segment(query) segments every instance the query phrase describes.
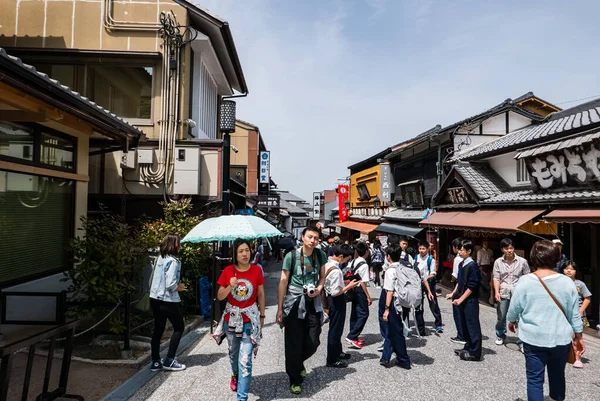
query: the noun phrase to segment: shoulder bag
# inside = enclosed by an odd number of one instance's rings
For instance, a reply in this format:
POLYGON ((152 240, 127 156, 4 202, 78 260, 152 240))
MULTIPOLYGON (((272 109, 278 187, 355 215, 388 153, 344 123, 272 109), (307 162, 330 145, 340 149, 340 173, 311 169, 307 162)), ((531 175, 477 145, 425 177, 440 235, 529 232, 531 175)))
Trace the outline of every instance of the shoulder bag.
MULTIPOLYGON (((534 274, 548 293, 555 303, 559 308, 565 317, 565 318, 570 325, 570 322, 567 316, 565 311, 561 305, 551 292, 547 286, 540 277, 536 274, 534 274)), ((569 348, 569 353, 567 361, 567 363, 572 364, 576 361, 576 358, 574 348, 572 342, 569 348)))

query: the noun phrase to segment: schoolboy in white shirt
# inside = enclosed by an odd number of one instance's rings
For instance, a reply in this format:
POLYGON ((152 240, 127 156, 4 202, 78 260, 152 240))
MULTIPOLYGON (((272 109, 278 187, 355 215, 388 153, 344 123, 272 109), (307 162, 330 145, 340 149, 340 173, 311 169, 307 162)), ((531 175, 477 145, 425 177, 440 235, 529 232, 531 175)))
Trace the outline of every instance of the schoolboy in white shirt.
POLYGON ((355 280, 350 282, 344 281, 342 271, 339 267, 340 263, 346 263, 350 260, 354 253, 352 247, 346 244, 334 245, 333 255, 325 266, 326 276, 324 289, 325 289, 330 325, 328 334, 327 355, 326 367, 344 368, 348 366, 344 359, 349 359, 350 355, 342 352, 342 343, 341 339, 343 331, 346 315, 346 301, 344 293, 357 287, 362 282, 355 280))

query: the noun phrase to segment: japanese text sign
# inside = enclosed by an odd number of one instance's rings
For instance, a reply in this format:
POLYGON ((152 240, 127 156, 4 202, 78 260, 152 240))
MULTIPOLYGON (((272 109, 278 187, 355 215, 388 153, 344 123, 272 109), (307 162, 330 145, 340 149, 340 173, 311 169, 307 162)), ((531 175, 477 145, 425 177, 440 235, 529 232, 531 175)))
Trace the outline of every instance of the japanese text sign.
POLYGON ((259 157, 259 184, 270 184, 270 151, 261 151, 259 157))
POLYGON ((346 208, 345 203, 349 198, 349 185, 338 185, 338 201, 339 217, 339 221, 344 222, 348 220, 349 216, 348 210, 346 208))
POLYGON ((391 197, 392 191, 395 189, 394 180, 389 163, 381 163, 380 166, 380 192, 379 197, 382 202, 389 202, 392 200, 391 197))

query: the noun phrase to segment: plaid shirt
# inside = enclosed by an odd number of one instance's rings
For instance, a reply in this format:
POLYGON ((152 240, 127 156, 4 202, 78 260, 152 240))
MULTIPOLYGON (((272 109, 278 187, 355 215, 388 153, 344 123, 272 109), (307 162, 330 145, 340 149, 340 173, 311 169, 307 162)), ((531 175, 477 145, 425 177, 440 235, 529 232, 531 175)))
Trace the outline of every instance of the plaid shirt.
POLYGON ((495 261, 493 269, 493 279, 500 281, 500 296, 504 299, 510 299, 512 295, 514 287, 522 275, 530 274, 530 269, 527 260, 517 255, 515 255, 514 259, 510 262, 506 260, 504 256, 495 261))

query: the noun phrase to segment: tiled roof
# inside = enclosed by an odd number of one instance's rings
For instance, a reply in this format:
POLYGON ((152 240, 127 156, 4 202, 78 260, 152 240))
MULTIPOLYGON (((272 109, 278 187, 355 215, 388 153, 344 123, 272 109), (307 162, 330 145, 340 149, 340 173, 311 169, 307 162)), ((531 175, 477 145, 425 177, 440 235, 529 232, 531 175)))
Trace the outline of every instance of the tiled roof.
POLYGON ((477 195, 480 201, 494 197, 508 190, 509 188, 505 181, 487 164, 472 164, 460 164, 453 167, 458 174, 467 182, 477 195))
POLYGON ((68 94, 76 102, 80 103, 81 107, 90 106, 96 111, 107 116, 108 117, 123 128, 130 132, 134 132, 139 135, 143 135, 143 132, 120 117, 71 89, 67 86, 63 85, 58 81, 49 77, 47 74, 37 71, 33 66, 23 63, 19 58, 9 55, 6 50, 0 47, 0 58, 13 64, 13 66, 28 72, 32 77, 42 79, 54 88, 68 94))
POLYGON ((394 150, 384 158, 388 160, 396 156, 400 153, 406 148, 422 139, 432 135, 436 134, 442 130, 441 124, 440 126, 439 124, 434 127, 422 133, 421 133, 414 137, 405 141, 395 145, 389 149, 394 150))
POLYGON ((534 124, 510 133, 456 156, 450 161, 463 160, 467 160, 502 151, 507 151, 530 145, 571 131, 578 130, 600 126, 600 97, 590 102, 556 113, 551 114, 541 123, 534 124))
POLYGON ((506 192, 482 202, 482 203, 487 204, 514 203, 531 203, 543 201, 559 201, 562 203, 570 202, 577 203, 588 201, 600 201, 600 190, 591 190, 569 191, 556 193, 546 192, 537 193, 530 189, 526 190, 521 190, 506 192))
POLYGON ((385 219, 396 220, 408 220, 421 221, 425 212, 424 210, 412 210, 400 209, 396 209, 390 211, 383 216, 385 219))
POLYGON ((303 199, 287 191, 276 191, 280 196, 281 199, 286 201, 289 202, 300 202, 305 203, 307 202, 303 199))
POLYGON ((517 154, 516 158, 523 158, 565 149, 567 149, 589 143, 598 138, 600 138, 600 128, 598 128, 587 134, 582 135, 580 134, 576 136, 567 138, 566 139, 549 144, 521 151, 517 154))
POLYGON ((280 208, 283 209, 287 210, 288 213, 296 215, 300 215, 300 214, 308 216, 308 212, 305 210, 301 208, 290 203, 282 198, 280 198, 280 208))

